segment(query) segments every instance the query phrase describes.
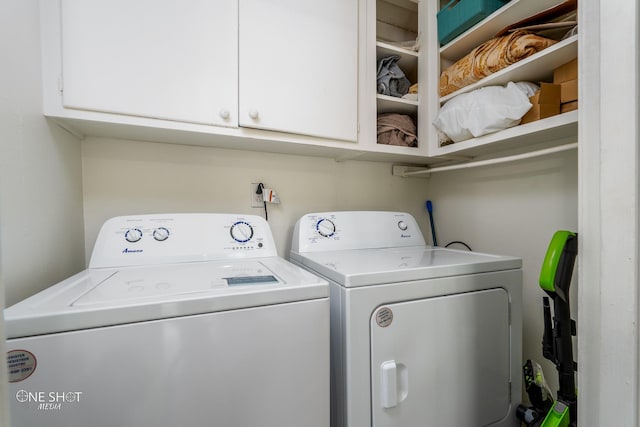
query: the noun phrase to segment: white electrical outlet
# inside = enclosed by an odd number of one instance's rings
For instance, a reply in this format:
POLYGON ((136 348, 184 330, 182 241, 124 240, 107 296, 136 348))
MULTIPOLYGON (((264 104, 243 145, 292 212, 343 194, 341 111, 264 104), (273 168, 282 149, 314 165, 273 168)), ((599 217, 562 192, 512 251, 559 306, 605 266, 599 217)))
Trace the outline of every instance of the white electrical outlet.
POLYGON ((263 199, 263 195, 262 194, 258 194, 256 193, 259 183, 251 183, 250 186, 251 186, 250 190, 251 198, 251 207, 254 208, 263 208, 264 206, 263 199))

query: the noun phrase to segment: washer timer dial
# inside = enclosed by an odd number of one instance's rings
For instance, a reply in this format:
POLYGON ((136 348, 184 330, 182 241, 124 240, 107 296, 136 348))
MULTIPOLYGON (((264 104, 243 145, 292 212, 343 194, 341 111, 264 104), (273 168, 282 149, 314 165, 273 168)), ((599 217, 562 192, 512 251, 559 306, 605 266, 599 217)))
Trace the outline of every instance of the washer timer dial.
POLYGON ((231 226, 230 233, 232 238, 236 241, 240 243, 245 243, 249 241, 253 237, 254 231, 251 225, 244 221, 237 221, 231 226))
POLYGON ((124 236, 125 238, 128 242, 133 243, 137 242, 142 239, 143 234, 141 230, 137 228, 132 228, 126 231, 124 236))
POLYGON ((336 231, 336 227, 334 223, 330 220, 325 218, 321 218, 316 224, 316 229, 319 234, 324 237, 330 237, 334 235, 336 231))

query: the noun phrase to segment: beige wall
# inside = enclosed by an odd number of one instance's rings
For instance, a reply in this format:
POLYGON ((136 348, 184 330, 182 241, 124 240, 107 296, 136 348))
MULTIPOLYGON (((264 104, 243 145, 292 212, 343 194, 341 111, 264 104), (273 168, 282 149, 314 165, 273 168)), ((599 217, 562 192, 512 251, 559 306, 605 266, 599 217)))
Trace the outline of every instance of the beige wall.
POLYGON ((250 207, 250 183, 261 182, 278 193, 283 203, 276 205, 268 205, 269 222, 274 235, 279 255, 286 257, 289 250, 292 230, 296 220, 305 213, 330 210, 400 210, 412 213, 425 226, 424 200, 427 194, 425 181, 404 179, 391 176, 391 164, 353 161, 339 162, 326 158, 285 155, 144 142, 91 138, 83 142, 83 162, 87 263, 100 226, 111 216, 142 213, 195 212, 222 212, 264 215, 264 210, 250 207))
MULTIPOLYGON (((42 116, 40 67, 39 12, 37 0, 11 0, 0 3, 0 51, 2 55, 2 66, 0 84, 0 307, 12 304, 82 269, 83 265, 83 233, 80 143, 68 134, 55 126, 51 126, 42 116)), ((0 372, 0 427, 9 426, 8 396, 6 386, 6 370, 3 363, 0 372)), ((0 355, 4 355, 4 327, 0 315, 0 355)))
POLYGON ((37 0, 3 2, 0 12, 0 50, 3 54, 0 99, 0 246, 2 254, 0 269, 5 288, 5 303, 10 305, 82 269, 83 235, 81 161, 80 143, 67 132, 45 120, 42 114, 41 81, 40 70, 39 9, 37 0))
MULTIPOLYGON (((523 349, 524 359, 532 358, 543 365, 547 379, 553 384, 552 391, 557 391, 557 374, 553 365, 541 356, 541 342, 543 329, 542 302, 543 292, 538 285, 540 268, 553 232, 562 229, 577 231, 578 213, 577 187, 578 183, 577 160, 577 150, 559 154, 495 166, 433 174, 430 180, 429 195, 434 202, 439 241, 441 245, 454 240, 462 240, 478 251, 518 256, 523 258, 523 349)), ((571 310, 576 310, 577 294, 576 268, 571 290, 573 306, 571 310)), ((573 312, 573 318, 577 319, 577 312, 573 312)))

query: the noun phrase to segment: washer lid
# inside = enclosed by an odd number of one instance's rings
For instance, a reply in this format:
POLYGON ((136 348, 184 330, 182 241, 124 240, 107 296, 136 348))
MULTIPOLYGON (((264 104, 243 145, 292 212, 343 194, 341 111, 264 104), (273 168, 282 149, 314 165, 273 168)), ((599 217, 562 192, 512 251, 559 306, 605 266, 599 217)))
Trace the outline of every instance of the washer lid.
POLYGON ((521 258, 503 256, 426 246, 317 252, 303 254, 292 252, 291 259, 328 278, 345 287, 356 287, 453 276, 522 268, 521 258))
POLYGON ((74 330, 197 314, 307 300, 328 297, 329 291, 327 282, 279 257, 271 257, 253 260, 223 261, 161 265, 150 267, 130 267, 115 269, 88 269, 9 308, 4 311, 7 335, 11 338, 74 330))

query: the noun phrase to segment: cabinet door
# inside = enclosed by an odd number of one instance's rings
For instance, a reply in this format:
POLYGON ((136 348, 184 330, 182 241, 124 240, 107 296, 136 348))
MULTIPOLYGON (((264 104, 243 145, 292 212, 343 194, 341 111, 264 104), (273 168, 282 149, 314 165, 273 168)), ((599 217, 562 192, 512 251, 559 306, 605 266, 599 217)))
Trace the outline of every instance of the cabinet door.
POLYGON ((62 0, 62 41, 63 105, 67 108, 81 109, 194 123, 237 126, 237 0, 109 0, 62 0))
POLYGON ((353 141, 357 138, 357 0, 239 0, 239 29, 239 79, 239 121, 242 126, 353 141))

